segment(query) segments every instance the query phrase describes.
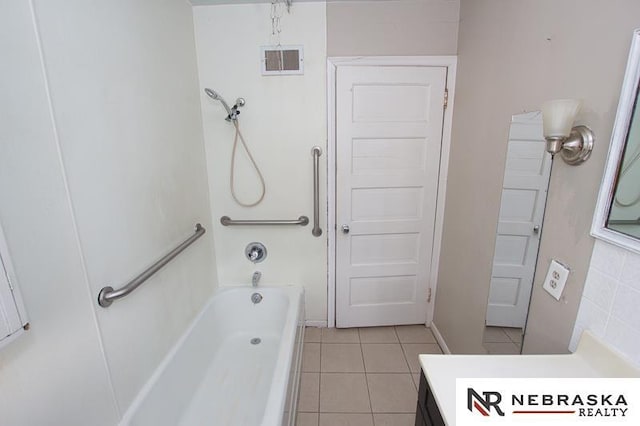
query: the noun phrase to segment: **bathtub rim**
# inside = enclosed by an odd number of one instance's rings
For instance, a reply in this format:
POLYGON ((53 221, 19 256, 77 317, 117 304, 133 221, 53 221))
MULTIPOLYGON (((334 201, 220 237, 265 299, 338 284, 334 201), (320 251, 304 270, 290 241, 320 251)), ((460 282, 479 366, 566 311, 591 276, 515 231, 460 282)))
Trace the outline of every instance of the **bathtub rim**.
MULTIPOLYGON (((285 326, 282 332, 281 343, 278 352, 277 363, 272 375, 272 380, 266 405, 261 424, 262 426, 279 425, 282 423, 287 397, 287 389, 289 382, 289 377, 292 368, 297 368, 293 362, 296 349, 296 343, 295 339, 301 322, 299 316, 301 312, 300 307, 304 300, 304 288, 300 286, 285 286, 281 287, 267 287, 270 288, 288 288, 287 293, 290 301, 286 317, 285 326)), ((296 412, 289 415, 295 416, 296 412)), ((302 345, 302 339, 298 344, 302 345)))
MULTIPOLYGON (((287 337, 294 340, 299 318, 299 305, 304 302, 304 288, 300 285, 283 285, 281 286, 261 286, 256 288, 244 286, 220 286, 214 290, 212 294, 170 349, 145 383, 140 389, 132 402, 122 415, 117 426, 128 426, 151 390, 156 384, 165 370, 213 303, 220 294, 228 292, 245 292, 249 294, 263 290, 284 292, 290 302, 287 311, 285 324, 278 353, 278 359, 273 373, 272 380, 261 425, 266 425, 267 415, 275 419, 277 425, 281 422, 286 400, 286 392, 287 380, 283 378, 285 390, 278 379, 280 393, 274 393, 274 378, 281 367, 284 346, 282 342, 285 340, 285 331, 288 331, 287 337), (289 319, 293 314, 294 320, 289 319), (293 330, 293 336, 290 335, 293 330)), ((289 374, 293 355, 293 350, 286 358, 287 363, 283 367, 288 367, 284 373, 289 374)))

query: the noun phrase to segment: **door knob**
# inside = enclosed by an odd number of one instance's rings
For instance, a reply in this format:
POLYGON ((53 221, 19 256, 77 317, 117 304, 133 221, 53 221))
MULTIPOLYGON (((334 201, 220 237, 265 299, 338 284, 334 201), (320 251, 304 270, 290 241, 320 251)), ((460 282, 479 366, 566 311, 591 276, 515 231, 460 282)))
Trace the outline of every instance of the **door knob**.
POLYGON ((538 234, 540 230, 540 226, 539 225, 535 225, 533 229, 533 232, 536 234, 538 234))
POLYGON ((350 230, 350 227, 349 226, 345 224, 346 225, 342 225, 342 231, 344 234, 348 234, 350 230))

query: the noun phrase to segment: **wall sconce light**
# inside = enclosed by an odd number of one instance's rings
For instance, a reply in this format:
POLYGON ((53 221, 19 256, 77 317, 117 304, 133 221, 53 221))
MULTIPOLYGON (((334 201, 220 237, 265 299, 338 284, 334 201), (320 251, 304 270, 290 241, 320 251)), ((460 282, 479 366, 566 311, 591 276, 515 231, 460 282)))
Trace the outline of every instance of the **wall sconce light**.
POLYGON ((544 136, 546 140, 546 150, 553 155, 560 153, 564 161, 571 165, 578 165, 584 162, 590 157, 595 137, 591 129, 586 126, 578 126, 572 127, 576 116, 580 108, 580 101, 569 99, 562 99, 544 102, 542 106, 544 136))

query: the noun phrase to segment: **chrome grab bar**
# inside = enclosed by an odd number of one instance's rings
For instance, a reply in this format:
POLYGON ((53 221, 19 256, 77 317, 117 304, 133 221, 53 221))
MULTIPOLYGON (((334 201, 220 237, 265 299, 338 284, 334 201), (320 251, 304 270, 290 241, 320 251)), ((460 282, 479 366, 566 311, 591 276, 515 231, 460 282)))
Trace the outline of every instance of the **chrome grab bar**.
POLYGON ((319 158, 322 154, 322 150, 319 146, 315 146, 312 148, 313 162, 313 171, 314 199, 314 225, 312 231, 312 236, 318 237, 322 235, 322 230, 319 225, 319 158))
POLYGON ((195 233, 144 271, 119 289, 115 290, 110 286, 103 287, 98 296, 98 304, 105 308, 111 305, 113 301, 124 297, 132 292, 190 245, 204 234, 207 230, 198 222, 195 227, 195 233))
POLYGON ((301 216, 296 220, 234 220, 227 216, 222 216, 220 219, 220 223, 224 226, 249 225, 295 225, 306 226, 309 222, 309 218, 306 216, 301 216))

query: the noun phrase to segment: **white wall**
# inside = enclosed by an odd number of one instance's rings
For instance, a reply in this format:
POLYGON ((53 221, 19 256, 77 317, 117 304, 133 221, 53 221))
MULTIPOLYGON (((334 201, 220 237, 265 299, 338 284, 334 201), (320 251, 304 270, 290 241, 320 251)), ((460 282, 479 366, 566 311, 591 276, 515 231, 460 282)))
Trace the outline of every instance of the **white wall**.
MULTIPOLYGON (((304 75, 263 77, 260 73, 260 46, 271 44, 270 4, 259 4, 194 7, 201 98, 219 279, 222 285, 250 285, 252 273, 256 270, 263 271, 262 285, 302 285, 306 288, 307 320, 326 321, 326 224, 324 220, 326 176, 326 91, 325 3, 293 3, 290 14, 284 13, 281 22, 281 44, 304 45, 304 75), (231 197, 229 187, 230 160, 234 133, 232 125, 224 120, 226 114, 221 104, 208 98, 202 91, 206 86, 220 92, 231 105, 240 96, 247 100, 239 120, 245 138, 265 178, 267 189, 264 201, 256 207, 246 208, 237 205, 231 197), (321 204, 323 235, 319 238, 311 236, 311 225, 304 227, 222 227, 218 219, 225 214, 234 219, 294 219, 306 214, 312 221, 312 165, 311 148, 319 144, 325 153, 321 158, 321 204), (254 265, 244 257, 245 246, 252 241, 262 241, 266 246, 269 254, 264 262, 254 265)), ((238 150, 237 175, 239 197, 245 200, 255 199, 257 178, 249 166, 243 151, 238 150)))
POLYGON ((587 329, 602 339, 629 359, 636 367, 640 368, 640 312, 638 308, 640 304, 640 255, 599 240, 595 244, 570 346, 570 350, 575 351, 582 332, 587 329))
POLYGON ((0 353, 0 409, 3 425, 113 425, 216 285, 203 141, 200 117, 191 7, 182 0, 108 2, 13 0, 0 3, 0 51, 2 55, 0 89, 0 216, 32 326, 30 331, 0 353), (191 233, 196 222, 201 222, 210 232, 134 293, 105 310, 97 305, 96 296, 103 285, 122 285, 191 233))

